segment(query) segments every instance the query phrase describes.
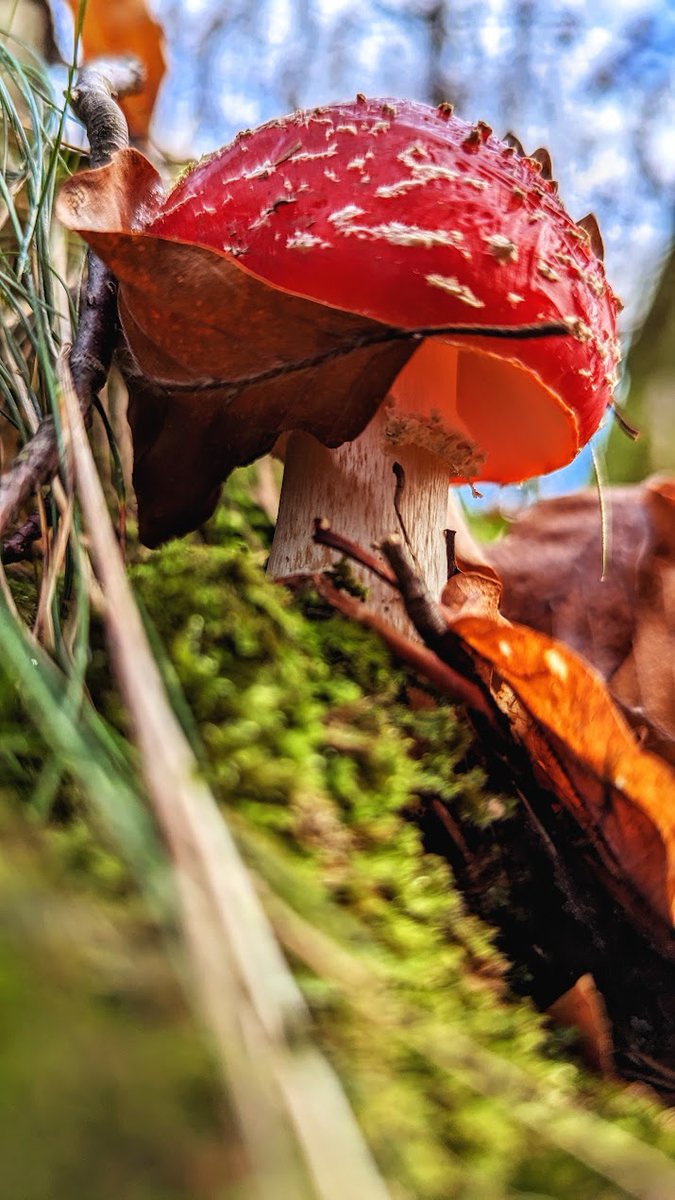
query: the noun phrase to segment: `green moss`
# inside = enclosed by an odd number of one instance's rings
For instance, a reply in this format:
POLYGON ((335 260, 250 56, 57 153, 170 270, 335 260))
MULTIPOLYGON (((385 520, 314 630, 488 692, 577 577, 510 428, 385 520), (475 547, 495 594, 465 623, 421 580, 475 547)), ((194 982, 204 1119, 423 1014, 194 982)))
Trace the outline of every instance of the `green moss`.
MULTIPOLYGON (((496 950, 492 930, 467 913, 445 862, 425 852, 412 817, 430 796, 446 804, 460 822, 484 826, 508 813, 513 801, 492 795, 473 761, 470 728, 452 706, 410 708, 409 679, 376 636, 336 615, 312 594, 295 599, 263 575, 270 524, 250 500, 251 471, 235 474, 213 521, 197 535, 148 554, 140 551, 130 572, 169 686, 207 777, 253 869, 268 889, 333 946, 335 956, 366 971, 373 983, 354 993, 306 953, 294 963, 313 1012, 318 1039, 337 1067, 396 1200, 490 1199, 534 1195, 563 1200, 605 1200, 622 1195, 570 1154, 533 1135, 508 1090, 477 1077, 471 1058, 494 1054, 526 1071, 538 1096, 563 1094, 672 1152, 673 1144, 652 1104, 591 1081, 562 1052, 530 1005, 509 999, 505 983, 507 965, 496 950), (472 1050, 451 1056, 451 1069, 436 1060, 435 1048, 444 1039, 472 1050)), ((68 879, 100 896, 123 918, 138 903, 120 860, 92 827, 77 796, 68 786, 58 789, 45 835, 52 863, 68 879)), ((5 755, 23 781, 40 779, 40 754, 26 742, 26 722, 7 701, 5 755)), ((101 637, 94 643, 88 683, 92 695, 113 724, 124 729, 125 711, 115 694, 101 637)), ((169 1045, 175 1028, 158 1020, 169 1045)))
MULTIPOLYGON (((489 794, 481 771, 469 767, 471 738, 467 725, 451 706, 410 711, 407 676, 375 636, 331 612, 311 594, 297 601, 263 575, 267 525, 256 528, 246 519, 247 495, 236 475, 222 506, 203 538, 171 543, 132 570, 134 586, 163 643, 198 726, 207 777, 260 875, 297 911, 382 976, 404 1009, 464 1036, 524 1067, 547 1086, 584 1097, 597 1094, 573 1064, 557 1058, 539 1017, 527 1004, 506 1000, 502 983, 506 966, 495 949, 491 930, 466 913, 445 863, 423 851, 418 830, 407 818, 429 794, 440 798, 462 819, 485 825, 508 812, 512 801, 489 794)), ((376 1007, 366 1020, 331 984, 300 967, 322 1042, 338 1066, 396 1197, 426 1200, 449 1196, 499 1197, 530 1192, 577 1199, 619 1195, 575 1159, 543 1144, 533 1147, 531 1133, 509 1110, 508 1097, 478 1095, 470 1079, 441 1069, 379 1024, 376 1007)), ((621 1116, 651 1140, 665 1140, 652 1115, 621 1099, 621 1116)))
POLYGON ((32 567, 26 565, 6 567, 9 589, 19 614, 29 627, 33 624, 37 610, 37 597, 36 574, 32 567))
POLYGON ((0 1010, 3 1030, 0 1040, 0 1154, 3 1164, 0 1193, 3 1200, 52 1200, 61 1196, 76 1200, 210 1200, 236 1194, 218 1190, 221 1179, 236 1178, 236 1138, 231 1127, 224 1136, 218 1080, 204 1045, 189 1018, 169 966, 159 952, 156 933, 132 911, 125 921, 119 910, 108 911, 70 894, 65 879, 58 890, 45 882, 51 868, 30 849, 13 842, 13 868, 4 865, 0 882, 0 1010))

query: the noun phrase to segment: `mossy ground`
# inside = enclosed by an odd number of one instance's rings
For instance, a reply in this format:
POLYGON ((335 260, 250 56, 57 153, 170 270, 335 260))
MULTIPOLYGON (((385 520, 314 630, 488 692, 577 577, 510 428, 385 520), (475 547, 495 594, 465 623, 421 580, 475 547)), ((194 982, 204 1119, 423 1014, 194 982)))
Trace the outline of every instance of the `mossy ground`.
MULTIPOLYGON (((244 471, 232 479, 216 517, 201 534, 138 557, 130 572, 160 654, 168 685, 213 790, 226 811, 249 862, 267 888, 335 948, 336 971, 321 972, 312 956, 297 949, 293 961, 314 1013, 318 1040, 336 1063, 395 1200, 434 1200, 529 1196, 605 1200, 624 1193, 542 1138, 538 1142, 505 1096, 474 1085, 467 1070, 447 1071, 433 1061, 434 1032, 452 1033, 525 1069, 550 1093, 564 1093, 672 1152, 675 1146, 657 1108, 643 1097, 615 1091, 587 1078, 548 1033, 533 1007, 510 998, 491 930, 466 912, 445 862, 425 851, 413 817, 428 796, 438 797, 462 819, 489 823, 510 804, 494 797, 473 762, 469 726, 450 705, 410 708, 410 680, 375 637, 328 611, 310 595, 299 601, 265 578, 263 568, 269 525, 250 499, 250 475, 244 471), (355 998, 339 979, 342 956, 373 976, 373 993, 355 998), (413 1015, 426 1034, 424 1045, 400 1035, 401 1014, 413 1015)), ((96 970, 73 968, 65 989, 73 1004, 52 993, 39 938, 30 938, 20 951, 6 930, 8 995, 4 1009, 12 1031, 9 1072, 25 1095, 36 1078, 43 1087, 44 1120, 62 1128, 56 1080, 44 1072, 42 1039, 31 1036, 32 1024, 49 1024, 68 1086, 80 1095, 59 1138, 38 1143, 37 1125, 11 1111, 0 1139, 33 1138, 35 1156, 58 1166, 64 1186, 48 1190, 49 1166, 4 1196, 40 1200, 62 1195, 104 1200, 114 1192, 93 1175, 81 1182, 100 1155, 116 1158, 115 1193, 143 1200, 239 1196, 240 1159, 232 1130, 224 1153, 214 1132, 221 1115, 212 1071, 198 1035, 188 1020, 130 876, 113 848, 103 846, 72 783, 55 790, 51 816, 28 838, 48 874, 47 893, 74 894, 77 912, 94 909, 123 949, 123 964, 139 963, 142 999, 119 980, 120 962, 106 963, 115 1012, 98 990, 96 970), (83 1119, 110 1094, 120 1123, 83 1119), (149 1166, 168 1143, 170 1168, 149 1166)), ((45 753, 5 680, 0 696, 6 769, 5 806, 14 823, 31 814, 31 789, 42 776, 45 753)), ((126 724, 101 640, 93 653, 88 685, 99 707, 119 729, 126 724)), ((78 940, 90 944, 93 928, 84 921, 78 940)))

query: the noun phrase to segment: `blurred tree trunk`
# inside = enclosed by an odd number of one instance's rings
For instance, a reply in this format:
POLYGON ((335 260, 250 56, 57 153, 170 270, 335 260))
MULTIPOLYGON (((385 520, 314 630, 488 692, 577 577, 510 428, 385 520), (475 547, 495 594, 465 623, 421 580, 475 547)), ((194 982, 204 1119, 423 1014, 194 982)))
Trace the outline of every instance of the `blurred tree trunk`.
POLYGON ((45 0, 0 0, 0 31, 5 42, 9 33, 11 37, 11 48, 13 53, 23 58, 21 43, 32 48, 44 61, 53 62, 59 57, 55 46, 53 25, 49 7, 45 0))
POLYGON ((641 329, 634 339, 627 358, 630 391, 624 412, 629 421, 637 427, 641 435, 637 443, 629 442, 618 427, 613 428, 609 441, 607 458, 610 478, 617 482, 632 482, 643 478, 655 471, 670 472, 675 471, 675 243, 667 255, 660 281, 641 329))

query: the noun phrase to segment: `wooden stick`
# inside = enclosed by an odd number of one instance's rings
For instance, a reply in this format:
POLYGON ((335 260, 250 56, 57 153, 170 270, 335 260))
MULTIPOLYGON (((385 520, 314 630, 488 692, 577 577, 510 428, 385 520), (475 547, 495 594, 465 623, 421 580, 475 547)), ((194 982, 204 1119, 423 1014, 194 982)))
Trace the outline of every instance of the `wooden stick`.
MULTIPOLYGON (((118 335, 117 304, 117 284, 115 278, 91 250, 88 255, 88 278, 82 302, 79 325, 70 357, 70 368, 83 415, 88 415, 93 396, 98 393, 106 381, 118 335)), ((113 97, 138 91, 143 81, 142 69, 136 59, 103 60, 80 71, 71 99, 76 112, 86 125, 90 143, 90 164, 95 167, 106 164, 115 151, 128 145, 128 132, 125 120, 113 97)), ((33 493, 57 472, 59 465, 59 450, 54 419, 45 417, 10 469, 0 480, 0 538, 6 534, 33 493)))

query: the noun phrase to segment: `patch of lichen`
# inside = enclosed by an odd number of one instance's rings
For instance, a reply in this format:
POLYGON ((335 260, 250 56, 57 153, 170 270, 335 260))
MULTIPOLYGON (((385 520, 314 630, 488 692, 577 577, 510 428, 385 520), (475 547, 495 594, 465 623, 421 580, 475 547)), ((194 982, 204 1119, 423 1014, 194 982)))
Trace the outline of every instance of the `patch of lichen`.
MULTIPOLYGON (((203 538, 171 543, 132 569, 134 587, 163 643, 198 729, 206 775, 261 877, 298 912, 381 977, 404 1009, 526 1068, 547 1088, 562 1089, 583 1102, 599 1103, 597 1092, 572 1063, 555 1055, 539 1018, 529 1006, 505 998, 504 964, 495 949, 491 930, 466 913, 444 861, 424 853, 417 828, 407 817, 426 795, 436 795, 462 818, 486 822, 500 817, 509 804, 490 794, 480 770, 468 766, 471 734, 453 707, 410 709, 407 675, 373 634, 329 611, 312 594, 296 600, 263 576, 265 524, 254 529, 247 517, 248 498, 239 476, 203 538)), ((531 1131, 509 1111, 508 1096, 482 1095, 460 1069, 449 1072, 393 1034, 374 1006, 367 1016, 316 970, 297 964, 314 1010, 319 1037, 336 1061, 395 1196, 428 1200, 448 1196, 499 1196, 536 1191, 554 1197, 620 1196, 572 1157, 541 1143, 534 1151, 531 1131)), ((648 1105, 625 1098, 618 1104, 622 1121, 653 1142, 666 1140, 648 1105)))

